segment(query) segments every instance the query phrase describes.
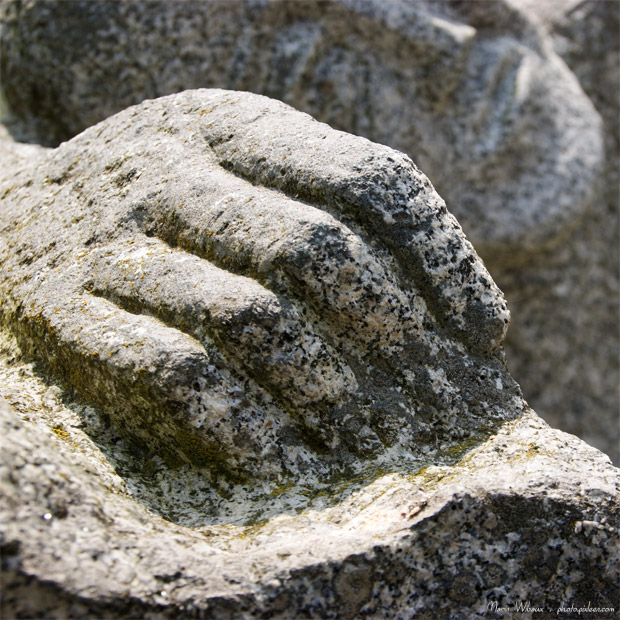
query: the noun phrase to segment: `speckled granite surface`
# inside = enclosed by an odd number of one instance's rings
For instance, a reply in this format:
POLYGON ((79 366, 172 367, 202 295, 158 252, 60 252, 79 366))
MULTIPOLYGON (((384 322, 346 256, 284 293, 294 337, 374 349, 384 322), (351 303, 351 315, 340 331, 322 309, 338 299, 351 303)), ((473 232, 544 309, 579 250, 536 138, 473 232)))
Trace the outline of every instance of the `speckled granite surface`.
POLYGON ((287 477, 327 478, 355 467, 361 455, 379 457, 397 446, 415 456, 443 442, 461 442, 485 426, 505 419, 520 391, 505 371, 499 350, 509 318, 504 299, 441 199, 411 161, 401 153, 331 129, 281 103, 256 95, 204 90, 183 93, 128 109, 53 150, 34 166, 17 169, 2 186, 2 317, 26 351, 41 360, 87 400, 101 406, 134 440, 172 462, 208 463, 216 476, 262 478, 283 484, 287 477))
POLYGON ((281 99, 331 125, 407 152, 429 177, 454 213, 507 297, 516 317, 506 346, 510 365, 531 405, 554 425, 579 435, 619 461, 618 234, 618 6, 615 1, 578 2, 507 0, 457 2, 385 0, 310 2, 217 2, 191 3, 10 1, 0 2, 3 87, 10 104, 26 123, 10 125, 18 138, 55 144, 135 102, 188 88, 221 87, 258 92, 281 99), (603 171, 603 193, 597 188, 603 171))
MULTIPOLYGON (((8 370, 3 346, 2 391, 21 409, 19 415, 0 402, 4 451, 2 479, 3 617, 146 618, 420 618, 488 618, 497 607, 513 614, 526 605, 544 610, 533 617, 556 618, 558 608, 598 608, 587 617, 610 618, 617 607, 618 472, 604 455, 574 437, 551 429, 530 411, 460 457, 413 471, 385 469, 364 481, 350 482, 313 497, 304 511, 298 512, 279 504, 277 493, 264 499, 274 512, 268 519, 249 525, 205 521, 205 504, 197 505, 201 490, 189 469, 167 472, 143 468, 131 448, 117 438, 107 445, 102 430, 96 435, 82 408, 70 406, 13 357, 8 370), (165 513, 173 502, 178 513, 165 513)), ((578 618, 579 614, 563 612, 565 617, 578 618)))
POLYGON ((1 187, 2 331, 0 345, 0 398, 2 448, 0 518, 2 553, 2 614, 7 617, 233 618, 488 617, 490 607, 544 606, 544 617, 556 617, 558 607, 594 605, 601 619, 617 604, 618 472, 604 455, 575 438, 549 428, 527 406, 504 365, 502 347, 508 316, 502 295, 429 182, 406 156, 363 139, 337 132, 277 102, 243 92, 193 91, 132 107, 54 150, 12 156, 1 187))
POLYGON ((192 88, 225 88, 260 93, 285 102, 338 129, 366 137, 409 154, 434 183, 479 250, 511 262, 563 239, 589 203, 602 159, 601 119, 573 76, 531 22, 510 0, 498 0, 483 10, 479 2, 352 0, 182 3, 178 2, 147 3, 130 0, 106 3, 29 0, 23 3, 5 2, 1 13, 3 90, 15 113, 31 122, 37 120, 40 139, 54 145, 137 102, 192 88))

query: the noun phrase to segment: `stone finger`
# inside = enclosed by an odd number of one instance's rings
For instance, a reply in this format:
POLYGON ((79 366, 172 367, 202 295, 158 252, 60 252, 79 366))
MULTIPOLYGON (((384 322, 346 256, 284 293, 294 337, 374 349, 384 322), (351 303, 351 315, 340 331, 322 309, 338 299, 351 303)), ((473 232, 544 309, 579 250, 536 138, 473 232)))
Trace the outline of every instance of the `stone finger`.
MULTIPOLYGON (((57 296, 50 290, 45 291, 45 304, 32 299, 22 304, 16 333, 21 344, 29 353, 43 359, 51 370, 77 391, 86 401, 103 407, 117 427, 148 452, 159 455, 170 464, 177 465, 187 462, 235 477, 243 476, 255 468, 255 459, 287 420, 272 415, 251 399, 252 388, 223 366, 220 359, 189 335, 172 328, 149 316, 133 314, 104 299, 89 294, 65 296, 56 288, 57 296)), ((260 465, 264 472, 279 472, 282 465, 267 460, 260 465)))
POLYGON ((356 390, 355 376, 338 354, 312 328, 293 305, 249 278, 230 273, 186 251, 171 248, 158 239, 140 238, 109 245, 96 252, 90 274, 90 283, 95 292, 113 300, 131 311, 151 313, 167 323, 193 336, 208 348, 219 347, 241 372, 245 372, 275 395, 299 406, 322 401, 331 402, 345 397, 356 390))
POLYGON ((430 318, 423 297, 414 289, 404 292, 390 269, 392 259, 387 252, 372 247, 340 221, 322 209, 291 199, 281 193, 255 186, 223 170, 192 161, 194 183, 187 184, 187 169, 183 170, 184 186, 169 182, 156 200, 133 207, 146 212, 144 228, 149 232, 204 257, 226 269, 256 278, 272 290, 295 299, 304 306, 309 306, 320 322, 329 325, 330 337, 338 345, 353 343, 364 352, 372 351, 388 357, 400 351, 407 341, 429 336, 423 326, 430 318))

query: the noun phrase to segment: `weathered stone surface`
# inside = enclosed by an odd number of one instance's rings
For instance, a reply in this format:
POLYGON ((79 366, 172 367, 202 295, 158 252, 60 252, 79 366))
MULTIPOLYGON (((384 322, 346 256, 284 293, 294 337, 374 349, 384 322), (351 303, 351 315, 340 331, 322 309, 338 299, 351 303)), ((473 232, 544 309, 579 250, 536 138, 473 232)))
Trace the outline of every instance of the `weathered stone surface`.
MULTIPOLYGON (((202 517, 202 526, 188 527, 157 515, 145 500, 144 487, 155 488, 186 508, 189 498, 180 472, 175 486, 166 484, 161 472, 129 471, 124 480, 113 470, 120 460, 107 461, 83 430, 83 421, 43 387, 38 405, 27 404, 20 417, 0 402, 4 454, 1 476, 3 617, 160 618, 249 618, 268 617, 380 618, 445 617, 486 618, 494 605, 516 612, 519 604, 545 609, 534 617, 555 618, 559 607, 595 607, 602 610, 587 617, 611 618, 618 601, 618 473, 605 456, 572 436, 552 430, 531 412, 511 423, 455 464, 440 463, 414 473, 387 469, 360 486, 332 496, 316 496, 307 511, 276 510, 272 518, 254 525, 205 522, 197 507, 184 516, 202 517)), ((14 400, 23 402, 25 378, 21 376, 14 400)), ((37 399, 36 378, 29 377, 28 394, 37 399)), ((121 452, 118 439, 114 444, 116 456, 121 452)), ((185 471, 189 485, 196 480, 185 471)))
POLYGON ((600 118, 576 79, 552 49, 551 39, 536 22, 529 2, 509 0, 454 2, 419 1, 239 2, 62 2, 30 0, 0 4, 3 87, 15 113, 27 121, 10 125, 15 135, 56 143, 133 103, 188 88, 212 86, 259 92, 283 100, 340 129, 361 135, 407 152, 420 165, 446 200, 517 312, 507 347, 510 366, 534 408, 552 423, 587 439, 620 463, 618 432, 618 318, 617 156, 610 156, 609 141, 618 135, 617 86, 617 3, 609 2, 582 3, 590 18, 574 10, 575 2, 534 2, 536 10, 558 16, 556 47, 573 69, 607 123, 605 199, 596 192, 603 156, 600 118), (604 31, 596 23, 601 12, 604 31))
POLYGON ((3 444, 1 472, 2 614, 7 617, 276 617, 487 617, 489 606, 544 605, 546 617, 555 617, 559 606, 613 607, 617 598, 618 472, 605 456, 571 436, 550 429, 528 408, 504 366, 501 345, 508 317, 503 298, 430 183, 404 154, 333 130, 280 103, 245 93, 201 90, 143 103, 95 126, 54 150, 39 151, 32 164, 16 162, 0 190, 2 322, 0 345, 0 395, 14 406, 0 404, 3 444))
POLYGON ((101 123, 50 153, 45 161, 18 171, 0 188, 4 206, 0 215, 3 317, 25 347, 89 400, 103 407, 128 434, 170 462, 189 461, 234 478, 317 480, 357 466, 361 454, 386 459, 392 445, 422 456, 438 439, 456 443, 505 417, 519 390, 505 372, 499 350, 509 318, 504 299, 443 202, 409 158, 395 151, 334 130, 278 102, 256 96, 204 89, 145 103, 101 123))

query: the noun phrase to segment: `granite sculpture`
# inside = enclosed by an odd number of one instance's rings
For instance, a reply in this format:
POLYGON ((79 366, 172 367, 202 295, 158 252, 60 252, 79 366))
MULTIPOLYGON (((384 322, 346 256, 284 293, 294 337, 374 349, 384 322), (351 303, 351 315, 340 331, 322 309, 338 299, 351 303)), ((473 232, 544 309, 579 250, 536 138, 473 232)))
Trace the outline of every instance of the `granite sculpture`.
POLYGON ((22 346, 41 359, 87 399, 103 407, 131 435, 170 460, 213 466, 232 476, 267 477, 327 477, 363 454, 379 453, 393 444, 417 451, 436 442, 439 425, 457 442, 477 432, 479 426, 505 417, 506 405, 518 393, 498 353, 509 319, 504 299, 444 203, 409 158, 395 151, 337 131, 270 99, 225 91, 190 91, 128 109, 51 151, 44 161, 16 172, 2 188, 2 322, 11 326, 22 346))
POLYGON ((0 398, 3 457, 0 467, 0 541, 2 545, 2 615, 9 617, 233 618, 488 617, 489 610, 541 605, 547 618, 570 606, 597 607, 588 617, 606 618, 617 602, 619 474, 607 457, 574 437, 549 428, 528 407, 506 369, 502 347, 509 315, 502 295, 433 186, 405 154, 335 130, 279 102, 247 93, 198 89, 143 103, 93 126, 56 149, 27 148, 4 139, 3 153, 12 153, 0 183, 0 261, 1 265, 0 398))
MULTIPOLYGON (((32 0, 1 4, 3 92, 20 123, 9 123, 15 135, 52 146, 133 103, 190 88, 213 87, 252 91, 280 99, 341 130, 358 134, 408 153, 438 188, 517 313, 506 346, 509 364, 536 410, 555 424, 578 434, 618 459, 616 412, 618 408, 618 302, 617 243, 613 223, 617 208, 599 193, 601 168, 614 168, 612 150, 603 151, 601 112, 606 119, 617 117, 617 105, 605 112, 594 94, 597 111, 576 77, 553 48, 553 39, 536 20, 535 11, 525 2, 496 0, 492 3, 384 0, 309 2, 204 2, 199 5, 180 2, 62 2, 32 0)), ((602 2, 612 34, 619 12, 614 2, 602 2)), ((610 76, 617 74, 617 56, 602 61, 610 76)), ((612 51, 618 40, 613 34, 599 39, 612 51)), ((588 78, 583 85, 590 95, 599 82, 588 78)), ((593 58, 592 46, 583 49, 583 56, 593 58)), ((602 65, 593 59, 592 71, 602 65)))
POLYGON ((600 118, 578 82, 525 15, 510 1, 499 0, 491 10, 470 2, 352 0, 201 3, 199 7, 181 2, 156 3, 125 1, 106 3, 30 0, 25 3, 7 3, 3 12, 3 90, 10 106, 22 118, 38 120, 40 139, 53 146, 134 103, 192 88, 226 88, 263 94, 283 101, 340 130, 360 135, 408 153, 433 181, 483 256, 500 254, 510 264, 563 239, 591 201, 602 158, 600 118))

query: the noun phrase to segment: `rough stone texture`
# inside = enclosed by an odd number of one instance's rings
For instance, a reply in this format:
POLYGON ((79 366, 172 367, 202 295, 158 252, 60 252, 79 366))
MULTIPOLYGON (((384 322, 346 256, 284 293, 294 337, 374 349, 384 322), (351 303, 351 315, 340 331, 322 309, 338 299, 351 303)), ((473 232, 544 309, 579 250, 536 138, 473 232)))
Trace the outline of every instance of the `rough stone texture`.
POLYGON ((501 344, 508 320, 504 300, 430 183, 404 154, 334 130, 278 102, 251 94, 200 90, 146 102, 94 126, 55 150, 37 150, 34 160, 16 158, 0 189, 2 328, 0 332, 0 398, 0 432, 3 439, 0 504, 3 617, 237 618, 488 617, 490 607, 542 606, 550 619, 560 607, 598 607, 604 619, 617 604, 619 474, 607 457, 573 437, 551 429, 528 408, 504 366, 501 344))
POLYGON ((360 455, 380 457, 393 445, 420 454, 441 439, 461 442, 485 425, 504 418, 519 391, 505 372, 499 348, 509 320, 504 299, 443 202, 409 158, 388 148, 334 130, 278 102, 261 97, 204 89, 141 104, 89 129, 33 166, 16 170, 0 189, 4 207, 0 216, 2 317, 27 351, 40 358, 87 399, 102 406, 126 432, 171 463, 180 460, 209 466, 215 475, 272 480, 328 478, 357 465, 360 455))
MULTIPOLYGON (((162 472, 140 470, 134 456, 121 464, 133 467, 118 475, 122 440, 115 438, 114 451, 103 458, 101 434, 93 441, 85 432, 84 419, 59 401, 57 394, 26 370, 22 370, 13 399, 22 411, 20 416, 0 402, 4 457, 1 469, 2 617, 55 618, 319 618, 488 618, 494 604, 516 613, 519 604, 544 608, 544 613, 518 614, 523 617, 557 618, 557 608, 590 607, 602 610, 587 617, 611 619, 618 603, 618 470, 612 467, 607 457, 576 438, 551 429, 531 412, 506 426, 455 464, 440 463, 415 472, 385 470, 363 485, 329 496, 316 496, 303 513, 280 509, 269 519, 253 525, 204 523, 204 513, 201 527, 188 527, 157 515, 143 489, 148 486, 187 505, 188 495, 163 483, 162 472), (35 403, 25 402, 25 382, 35 403)), ((178 481, 193 482, 190 471, 178 472, 178 481)), ((3 385, 12 384, 3 367, 3 385)), ((562 617, 577 618, 577 613, 562 613, 562 617)), ((13 357, 10 372, 19 368, 13 357)))
POLYGON ((405 151, 419 164, 446 200, 517 312, 507 345, 509 363, 533 407, 552 422, 587 439, 620 462, 618 427, 618 351, 617 156, 610 155, 617 129, 617 86, 617 3, 604 1, 580 4, 591 17, 583 18, 573 2, 465 1, 333 0, 325 2, 114 2, 5 1, 0 4, 3 90, 20 122, 10 122, 14 135, 54 144, 135 102, 188 88, 214 86, 262 93, 282 100, 334 126, 405 151), (603 159, 600 117, 572 73, 559 58, 542 26, 536 23, 535 11, 565 15, 555 45, 576 73, 607 123, 605 199, 596 188, 603 159), (595 74, 604 65, 605 77, 600 81, 595 74), (597 27, 600 12, 605 30, 597 27))

